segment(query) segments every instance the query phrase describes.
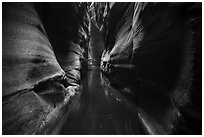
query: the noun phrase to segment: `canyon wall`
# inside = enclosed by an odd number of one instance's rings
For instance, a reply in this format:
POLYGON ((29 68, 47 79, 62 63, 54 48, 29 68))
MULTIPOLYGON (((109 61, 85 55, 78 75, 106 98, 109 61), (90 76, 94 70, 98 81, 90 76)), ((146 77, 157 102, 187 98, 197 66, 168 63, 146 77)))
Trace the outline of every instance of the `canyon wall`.
MULTIPOLYGON (((98 59, 101 59, 100 66, 101 70, 110 81, 110 85, 118 90, 138 107, 138 115, 142 129, 147 134, 201 134, 202 128, 202 65, 201 61, 202 53, 202 3, 117 3, 113 2, 97 3, 82 3, 3 3, 2 6, 2 134, 58 134, 69 112, 70 107, 74 103, 74 99, 80 94, 80 82, 81 78, 88 68, 88 62, 94 64, 98 65, 98 59), (93 30, 99 29, 103 38, 95 37, 99 39, 97 44, 101 46, 98 52, 92 53, 88 46, 90 43, 90 25, 92 22, 93 30), (97 61, 93 60, 89 61, 89 54, 93 54, 97 61), (98 54, 104 48, 102 55, 98 54)), ((91 35, 98 35, 96 32, 91 35)))
MULTIPOLYGON (((202 102, 201 77, 202 72, 201 69, 201 25, 201 7, 202 9, 201 3, 106 3, 98 11, 98 16, 104 16, 103 24, 101 28, 104 33, 105 47, 101 60, 101 69, 118 89, 128 97, 131 93, 131 98, 135 101, 139 108, 138 116, 139 115, 144 126, 149 134, 193 134, 201 131, 201 127, 202 111, 201 106, 202 102)), ((100 20, 96 23, 101 24, 100 20)))
POLYGON ((2 72, 3 76, 2 81, 2 94, 3 98, 2 107, 2 134, 56 134, 58 133, 63 122, 67 115, 70 106, 78 93, 81 76, 80 71, 87 68, 87 54, 89 39, 89 18, 88 14, 87 3, 6 3, 2 3, 3 21, 2 61, 2 72))

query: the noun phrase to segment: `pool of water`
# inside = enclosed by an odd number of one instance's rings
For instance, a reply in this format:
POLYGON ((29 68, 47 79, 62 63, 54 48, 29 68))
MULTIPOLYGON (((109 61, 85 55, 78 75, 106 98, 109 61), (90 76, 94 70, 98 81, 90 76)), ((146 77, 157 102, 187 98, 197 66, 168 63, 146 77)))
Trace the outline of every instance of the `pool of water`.
POLYGON ((75 134, 79 135, 84 134, 142 134, 141 130, 139 126, 138 111, 136 106, 131 102, 127 100, 115 89, 111 87, 110 83, 106 77, 101 73, 99 67, 93 66, 91 70, 87 72, 86 76, 82 79, 81 86, 81 92, 79 96, 75 102, 70 110, 67 121, 63 127, 61 133, 65 135, 68 134, 75 134))

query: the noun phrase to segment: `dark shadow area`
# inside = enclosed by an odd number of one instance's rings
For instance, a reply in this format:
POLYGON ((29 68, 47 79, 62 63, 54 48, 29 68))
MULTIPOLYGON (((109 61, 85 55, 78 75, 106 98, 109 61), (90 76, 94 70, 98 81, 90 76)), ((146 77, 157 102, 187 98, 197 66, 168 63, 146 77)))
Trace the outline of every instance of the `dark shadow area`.
POLYGON ((202 134, 202 10, 202 2, 101 2, 53 2, 11 3, 3 2, 2 7, 2 92, 2 134, 50 134, 73 135, 164 135, 168 134, 179 135, 195 135, 202 134))

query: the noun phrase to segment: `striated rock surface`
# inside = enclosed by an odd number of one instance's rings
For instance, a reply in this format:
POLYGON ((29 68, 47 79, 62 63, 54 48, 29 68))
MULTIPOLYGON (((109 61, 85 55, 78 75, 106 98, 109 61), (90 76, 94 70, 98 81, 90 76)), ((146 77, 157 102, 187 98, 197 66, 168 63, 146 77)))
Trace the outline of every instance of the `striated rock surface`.
POLYGON ((107 13, 103 12, 100 12, 99 16, 104 16, 103 27, 105 43, 105 49, 102 55, 101 62, 101 70, 110 78, 112 84, 128 97, 133 98, 133 101, 138 105, 139 109, 138 115, 139 115, 145 129, 148 134, 201 134, 202 112, 201 104, 202 100, 201 95, 202 92, 201 87, 201 40, 201 3, 107 3, 102 8, 108 8, 107 13))
POLYGON ((69 108, 77 94, 79 89, 80 73, 82 66, 86 67, 87 54, 87 50, 89 39, 89 29, 88 31, 89 20, 85 3, 69 3, 65 4, 45 3, 3 3, 3 27, 2 60, 3 69, 2 72, 3 76, 2 81, 3 86, 2 91, 3 100, 2 105, 2 134, 57 134, 59 131, 64 119, 66 118, 69 108))
MULTIPOLYGON (((138 118, 137 125, 138 132, 129 132, 127 133, 150 134, 202 134, 202 87, 201 83, 202 65, 201 61, 202 53, 201 39, 202 33, 202 3, 131 3, 103 2, 85 3, 2 3, 2 10, 2 93, 2 134, 58 134, 67 118, 70 108, 80 93, 80 81, 83 75, 87 70, 89 65, 99 66, 98 62, 101 58, 100 68, 108 79, 106 84, 110 87, 113 86, 125 96, 123 100, 127 100, 135 104, 137 109, 131 117, 134 119, 138 118), (90 42, 90 31, 92 30, 92 40, 90 42), (96 48, 92 45, 98 45, 96 48)), ((105 92, 106 97, 108 94, 106 88, 102 89, 99 78, 98 71, 94 70, 90 75, 90 82, 85 80, 83 83, 88 83, 91 89, 87 93, 97 90, 97 86, 101 88, 98 92, 94 92, 96 102, 103 100, 97 93, 105 92), (97 80, 95 85, 89 83, 94 83, 93 74, 97 80)), ((116 111, 115 116, 126 108, 116 111)), ((95 102, 94 105, 96 110, 100 108, 95 102)), ((116 100, 121 101, 116 95, 116 100)), ((98 111, 93 110, 93 114, 98 111)), ((130 124, 130 121, 124 125, 130 124)))

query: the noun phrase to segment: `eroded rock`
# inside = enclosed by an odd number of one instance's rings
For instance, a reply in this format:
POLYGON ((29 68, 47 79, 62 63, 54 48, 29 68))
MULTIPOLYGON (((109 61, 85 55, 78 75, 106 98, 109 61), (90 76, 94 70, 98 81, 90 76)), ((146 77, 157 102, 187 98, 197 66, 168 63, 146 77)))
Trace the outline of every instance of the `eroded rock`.
MULTIPOLYGON (((64 35, 61 39, 64 43, 62 43, 50 36, 58 34, 56 30, 52 31, 54 28, 61 29, 63 25, 59 24, 58 27, 54 27, 43 20, 44 18, 48 18, 47 13, 50 10, 55 12, 52 6, 60 11, 63 5, 55 6, 48 3, 44 5, 43 3, 3 3, 3 60, 3 84, 2 92, 3 98, 2 108, 3 122, 2 134, 56 134, 59 132, 62 120, 67 115, 69 108, 78 92, 80 78, 81 62, 81 58, 85 59, 84 55, 88 53, 84 50, 87 46, 88 42, 88 31, 83 31, 89 26, 85 25, 83 18, 81 25, 77 19, 79 25, 75 26, 75 30, 66 32, 59 36, 58 38, 64 35), (66 41, 66 36, 72 36, 72 38, 66 41), (48 6, 48 8, 41 10, 41 8, 48 6), (59 50, 65 51, 60 53, 59 50), (48 10, 46 12, 42 10, 48 10), (44 28, 45 25, 48 26, 44 28)), ((65 5, 65 9, 69 5, 79 12, 85 10, 86 6, 75 3, 71 5, 72 4, 65 5)), ((74 25, 67 22, 62 22, 66 24, 68 29, 72 29, 74 25)), ((73 13, 67 13, 71 20, 74 18, 73 13)), ((58 19, 58 23, 64 21, 58 19)), ((81 12, 77 16, 81 16, 81 12)))
MULTIPOLYGON (((193 77, 196 79, 201 79, 197 76, 193 76, 198 72, 193 68, 202 62, 198 63, 194 57, 200 55, 199 53, 195 54, 194 50, 198 51, 202 44, 198 44, 201 40, 199 28, 201 20, 200 3, 114 3, 111 8, 106 4, 109 8, 108 12, 105 16, 104 24, 105 48, 101 60, 101 69, 121 91, 125 88, 133 89, 132 92, 139 96, 139 106, 141 110, 141 117, 145 117, 143 123, 147 129, 151 129, 151 134, 170 134, 179 133, 186 132, 176 126, 179 118, 181 116, 185 117, 185 113, 182 108, 182 106, 189 106, 184 108, 193 111, 193 113, 186 112, 189 117, 185 119, 190 127, 190 117, 196 121, 201 117, 201 108, 192 109, 192 106, 200 106, 201 102, 200 103, 193 101, 191 94, 197 93, 201 93, 201 89, 191 87, 191 84, 196 83, 197 80, 193 81, 193 77), (150 101, 169 105, 161 108, 161 111, 156 111, 159 106, 151 104, 150 101), (165 122, 161 120, 156 120, 161 113, 164 116, 168 122, 165 122), (152 93, 159 97, 148 98, 152 93), (138 88, 130 88, 132 84, 138 88), (157 112, 157 114, 153 116, 153 111, 157 112), (194 112, 198 115, 193 118, 194 112), (160 95, 164 100, 159 100, 160 95), (192 29, 196 26, 197 29, 192 29)), ((194 127, 191 131, 197 134, 197 130, 194 127)), ((102 12, 99 16, 104 16, 102 12)), ((200 132, 201 130, 201 126, 199 126, 200 132)))

